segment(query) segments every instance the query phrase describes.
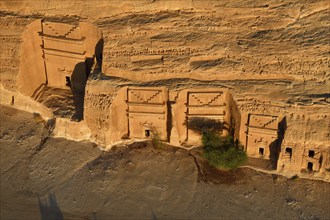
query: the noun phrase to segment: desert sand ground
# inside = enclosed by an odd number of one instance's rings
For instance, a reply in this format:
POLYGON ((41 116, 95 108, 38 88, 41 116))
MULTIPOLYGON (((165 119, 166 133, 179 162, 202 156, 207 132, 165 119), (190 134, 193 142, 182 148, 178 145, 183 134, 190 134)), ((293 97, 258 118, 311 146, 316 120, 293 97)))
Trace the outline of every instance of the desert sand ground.
POLYGON ((116 147, 108 152, 102 152, 95 144, 88 142, 78 142, 48 137, 48 129, 45 122, 37 115, 19 111, 9 107, 1 106, 1 127, 0 131, 1 161, 0 167, 1 177, 1 219, 138 219, 277 219, 330 219, 330 184, 325 182, 300 179, 289 179, 279 176, 260 173, 250 169, 239 169, 231 173, 221 172, 210 168, 193 153, 186 150, 169 147, 162 149, 156 149, 149 143, 136 143, 130 146, 116 147))

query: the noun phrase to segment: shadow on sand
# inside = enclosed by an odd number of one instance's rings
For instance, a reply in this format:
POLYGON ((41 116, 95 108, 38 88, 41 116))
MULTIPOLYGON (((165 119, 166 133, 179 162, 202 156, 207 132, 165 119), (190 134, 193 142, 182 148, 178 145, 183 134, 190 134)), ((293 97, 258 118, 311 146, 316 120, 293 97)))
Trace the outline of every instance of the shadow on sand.
POLYGON ((38 200, 39 208, 42 220, 63 220, 64 218, 62 213, 57 203, 56 197, 54 193, 48 193, 48 198, 42 199, 38 196, 38 200))

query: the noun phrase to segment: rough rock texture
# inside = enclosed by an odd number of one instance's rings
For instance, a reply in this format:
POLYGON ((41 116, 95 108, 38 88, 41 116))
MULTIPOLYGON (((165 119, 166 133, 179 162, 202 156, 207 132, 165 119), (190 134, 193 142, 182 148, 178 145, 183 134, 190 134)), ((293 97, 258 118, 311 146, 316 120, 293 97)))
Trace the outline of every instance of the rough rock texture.
MULTIPOLYGON (((283 1, 279 3, 275 1, 188 1, 121 1, 98 1, 91 4, 87 1, 12 1, 2 0, 0 4, 2 9, 1 16, 2 25, 6 28, 2 33, 2 42, 7 42, 3 60, 18 54, 17 49, 21 34, 25 26, 36 18, 46 17, 51 21, 73 22, 79 20, 93 23, 102 29, 105 41, 104 54, 104 72, 113 75, 127 74, 130 78, 138 77, 137 71, 143 73, 144 77, 138 80, 143 80, 159 78, 166 76, 172 77, 217 78, 223 79, 244 78, 294 78, 299 80, 323 82, 330 77, 327 71, 329 46, 327 40, 329 38, 327 13, 329 8, 327 1, 283 1), (147 60, 150 65, 144 65, 147 60)), ((11 69, 12 74, 17 74, 17 69, 11 69)), ((7 73, 7 68, 2 70, 7 73)))
POLYGON ((194 157, 187 150, 174 148, 162 149, 155 149, 142 143, 137 143, 130 146, 114 148, 109 152, 103 152, 89 142, 75 142, 60 138, 49 138, 42 142, 45 133, 44 122, 37 116, 11 108, 0 106, 0 172, 1 176, 0 193, 0 218, 20 220, 79 219, 194 219, 198 220, 221 219, 254 219, 258 220, 273 219, 315 219, 326 220, 330 218, 329 201, 328 196, 330 192, 329 183, 321 181, 298 179, 289 179, 279 176, 260 173, 249 169, 242 169, 231 173, 221 172, 207 168, 199 161, 199 168, 194 162, 194 157))
MULTIPOLYGON (((293 1, 287 0, 279 2, 274 0, 262 1, 204 1, 182 0, 146 1, 62 1, 58 0, 46 1, 17 1, 1 0, 0 24, 2 28, 0 42, 4 46, 1 52, 1 83, 5 89, 15 91, 19 85, 27 86, 28 78, 21 83, 17 83, 19 61, 26 59, 23 46, 19 55, 19 45, 24 30, 32 28, 37 19, 58 25, 69 27, 80 22, 90 22, 96 30, 102 30, 104 43, 103 55, 93 58, 102 66, 94 66, 95 73, 88 83, 84 95, 80 94, 74 104, 76 109, 85 99, 85 113, 81 107, 78 112, 85 120, 91 130, 91 139, 101 143, 110 143, 114 140, 127 138, 125 124, 131 116, 128 111, 126 116, 117 118, 116 112, 126 111, 114 102, 126 101, 124 93, 118 92, 124 87, 134 88, 143 87, 147 90, 156 87, 168 89, 168 103, 157 103, 174 108, 163 110, 165 122, 160 125, 163 135, 171 134, 172 140, 177 140, 175 144, 182 144, 179 130, 176 134, 172 128, 182 126, 175 123, 175 105, 185 105, 184 98, 176 102, 176 98, 180 91, 198 89, 216 92, 228 88, 238 110, 231 108, 227 112, 239 118, 240 123, 235 125, 236 135, 245 146, 250 157, 269 159, 275 162, 275 168, 280 172, 309 172, 305 175, 329 179, 330 160, 329 155, 330 98, 329 51, 329 5, 327 1, 293 1), (117 133, 113 136, 107 136, 111 132, 117 133), (102 74, 95 74, 102 69, 102 74), (112 130, 108 126, 115 126, 112 130)), ((58 107, 57 103, 47 102, 48 106, 66 117, 72 113, 58 107)), ((134 138, 144 137, 144 131, 132 131, 134 138)), ((54 70, 70 75, 71 68, 59 68, 54 70)), ((31 51, 31 56, 37 55, 43 48, 38 48, 35 52, 31 51)), ((44 88, 33 86, 37 94, 44 88)), ((182 112, 180 117, 189 117, 189 112, 182 112)), ((136 122, 134 129, 140 126, 140 122, 136 122)), ((63 133, 69 136, 67 127, 63 133)), ((65 83, 63 76, 59 81, 65 83)), ((60 43, 55 48, 64 46, 60 43)), ((56 102, 56 98, 48 99, 56 102)), ((43 77, 42 73, 37 77, 43 77)))

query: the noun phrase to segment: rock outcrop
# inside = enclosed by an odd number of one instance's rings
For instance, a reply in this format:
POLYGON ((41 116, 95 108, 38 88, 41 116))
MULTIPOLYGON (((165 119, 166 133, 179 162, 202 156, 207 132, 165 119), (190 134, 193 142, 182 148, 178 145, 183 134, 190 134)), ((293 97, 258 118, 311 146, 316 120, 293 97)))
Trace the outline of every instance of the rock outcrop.
POLYGON ((155 130, 161 139, 175 145, 187 147, 200 144, 200 135, 188 128, 192 119, 205 120, 215 120, 223 125, 220 130, 223 134, 230 133, 242 142, 249 157, 272 161, 278 172, 303 175, 326 179, 330 179, 330 113, 329 43, 329 5, 327 1, 248 1, 170 1, 115 1, 111 4, 105 1, 60 1, 1 1, 0 23, 1 29, 1 84, 4 90, 14 93, 18 91, 52 109, 56 117, 67 118, 73 114, 72 120, 63 119, 56 129, 57 135, 75 139, 90 139, 104 146, 110 146, 119 141, 148 138, 155 130), (73 92, 71 95, 55 95, 60 89, 73 92), (62 109, 66 99, 71 108, 62 109), (50 97, 49 90, 54 92, 50 97))

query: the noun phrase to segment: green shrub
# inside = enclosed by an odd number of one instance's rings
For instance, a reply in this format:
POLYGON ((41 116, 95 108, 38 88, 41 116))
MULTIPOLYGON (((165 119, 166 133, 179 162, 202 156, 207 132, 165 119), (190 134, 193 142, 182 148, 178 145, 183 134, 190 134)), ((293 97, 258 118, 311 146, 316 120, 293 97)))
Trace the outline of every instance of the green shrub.
POLYGON ((238 141, 234 141, 233 137, 229 136, 223 137, 215 132, 206 132, 208 133, 203 133, 202 140, 204 150, 203 155, 207 160, 209 164, 215 167, 225 169, 234 169, 244 164, 247 160, 247 156, 238 141))
POLYGON ((161 140, 160 136, 158 132, 153 132, 152 135, 152 140, 151 138, 152 145, 155 147, 153 148, 160 149, 164 148, 164 144, 161 140))

